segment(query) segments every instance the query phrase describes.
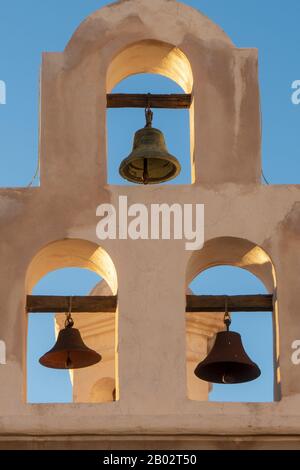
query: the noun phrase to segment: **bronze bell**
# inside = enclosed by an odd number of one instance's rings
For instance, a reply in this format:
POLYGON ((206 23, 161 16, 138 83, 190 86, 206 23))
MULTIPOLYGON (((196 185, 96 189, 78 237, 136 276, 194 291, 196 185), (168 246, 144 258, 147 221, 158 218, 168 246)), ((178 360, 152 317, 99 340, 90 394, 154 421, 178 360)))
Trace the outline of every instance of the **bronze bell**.
POLYGON ((168 181, 176 177, 181 172, 181 167, 179 162, 175 157, 168 153, 163 133, 158 129, 152 127, 153 112, 149 108, 145 110, 146 116, 146 126, 136 132, 134 139, 133 149, 131 153, 121 164, 119 170, 121 176, 125 179, 131 182, 141 184, 156 184, 168 181))
POLYGON ((243 346, 241 337, 238 333, 229 331, 229 327, 231 322, 228 312, 223 320, 227 327, 227 331, 217 333, 215 342, 211 351, 208 355, 197 367, 194 372, 197 377, 202 380, 213 383, 226 384, 237 384, 252 381, 258 378, 261 374, 259 367, 251 360, 245 351, 243 346))
POLYGON ((73 328, 74 323, 69 313, 66 321, 64 329, 60 331, 56 342, 53 348, 39 359, 40 364, 48 368, 61 369, 75 369, 87 367, 95 364, 101 361, 102 357, 95 351, 87 347, 83 341, 78 329, 73 328))

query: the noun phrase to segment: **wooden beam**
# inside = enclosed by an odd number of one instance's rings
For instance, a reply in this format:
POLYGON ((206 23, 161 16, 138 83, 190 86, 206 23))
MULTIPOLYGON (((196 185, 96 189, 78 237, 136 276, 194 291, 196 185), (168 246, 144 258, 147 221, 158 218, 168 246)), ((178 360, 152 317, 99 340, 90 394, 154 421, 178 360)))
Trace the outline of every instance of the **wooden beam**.
MULTIPOLYGON (((225 298, 227 297, 228 307, 229 312, 262 312, 273 311, 273 295, 251 295, 231 296, 206 296, 186 295, 186 312, 190 313, 213 312, 224 312, 225 308, 225 298)), ((103 312, 114 313, 117 307, 117 296, 74 296, 72 299, 72 312, 77 313, 99 313, 103 312)), ((65 296, 36 296, 28 295, 26 308, 28 313, 64 313, 68 311, 69 307, 69 297, 65 296)))
MULTIPOLYGON (((99 313, 103 312, 114 313, 117 307, 117 296, 74 296, 72 299, 72 313, 82 313, 86 312, 93 313, 99 313)), ((35 296, 29 295, 27 298, 27 312, 32 313, 64 313, 69 311, 69 297, 65 296, 35 296)))
POLYGON ((273 295, 250 295, 230 296, 205 296, 187 295, 186 312, 192 312, 196 313, 205 312, 224 312, 225 308, 225 298, 227 297, 228 307, 228 312, 262 312, 273 311, 273 295))
POLYGON ((192 94, 124 94, 107 94, 107 108, 146 108, 148 105, 152 108, 185 109, 189 109, 191 105, 192 101, 192 94))

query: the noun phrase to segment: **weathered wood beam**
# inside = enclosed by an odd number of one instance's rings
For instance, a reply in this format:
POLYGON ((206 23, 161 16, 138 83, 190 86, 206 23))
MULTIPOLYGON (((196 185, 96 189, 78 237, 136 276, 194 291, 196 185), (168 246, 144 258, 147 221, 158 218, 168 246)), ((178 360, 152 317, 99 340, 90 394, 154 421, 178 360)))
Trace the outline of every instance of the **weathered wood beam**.
MULTIPOLYGON (((225 302, 225 298, 227 297, 228 308, 229 312, 262 312, 273 311, 273 295, 251 295, 229 296, 206 296, 186 295, 186 312, 190 313, 213 312, 224 312, 225 302)), ((117 296, 74 296, 72 299, 72 312, 77 313, 98 313, 102 312, 115 313, 117 306, 117 296)), ((26 308, 29 313, 63 313, 68 311, 69 307, 69 297, 65 296, 35 296, 29 295, 27 298, 27 304, 26 308)))
MULTIPOLYGON (((83 312, 98 313, 102 312, 115 313, 117 306, 117 296, 74 296, 72 299, 72 312, 75 313, 85 313, 83 312)), ((27 298, 27 311, 30 313, 64 313, 69 311, 69 301, 70 297, 64 296, 37 296, 29 295, 27 298)))
POLYGON ((192 94, 124 94, 107 94, 107 108, 145 108, 149 106, 152 108, 183 109, 189 109, 191 105, 192 101, 192 94))
POLYGON ((225 299, 227 298, 228 312, 262 312, 273 311, 273 295, 250 295, 230 296, 205 296, 187 295, 186 312, 193 312, 197 313, 204 312, 224 312, 225 308, 225 299))

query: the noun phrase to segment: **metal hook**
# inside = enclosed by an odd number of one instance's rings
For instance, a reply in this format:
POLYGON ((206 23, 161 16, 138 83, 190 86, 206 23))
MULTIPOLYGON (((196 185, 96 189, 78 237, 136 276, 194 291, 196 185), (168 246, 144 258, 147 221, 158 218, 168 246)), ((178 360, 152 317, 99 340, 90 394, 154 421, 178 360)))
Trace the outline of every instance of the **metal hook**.
POLYGON ((231 324, 231 317, 228 311, 228 296, 225 296, 225 307, 224 322, 225 326, 226 324, 227 330, 228 332, 231 324))
POLYGON ((152 126, 153 117, 153 113, 151 109, 150 108, 146 108, 145 111, 146 122, 146 126, 144 127, 149 128, 153 127, 152 126))
POLYGON ((73 298, 71 295, 69 298, 69 310, 67 314, 66 315, 65 328, 72 328, 74 326, 74 322, 71 315, 72 313, 72 304, 73 298))
POLYGON ((151 95, 152 94, 148 93, 147 100, 147 106, 145 110, 146 124, 146 128, 152 127, 153 115, 153 113, 151 109, 151 95))

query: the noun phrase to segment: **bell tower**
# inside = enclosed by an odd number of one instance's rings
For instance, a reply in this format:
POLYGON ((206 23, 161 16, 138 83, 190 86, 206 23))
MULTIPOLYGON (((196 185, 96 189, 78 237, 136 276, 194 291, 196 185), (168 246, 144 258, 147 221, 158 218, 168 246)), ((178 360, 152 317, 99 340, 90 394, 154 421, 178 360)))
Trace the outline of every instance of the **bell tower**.
MULTIPOLYGON (((129 445, 144 449, 154 440, 157 448, 182 447, 182 440, 191 448, 283 448, 293 442, 300 446, 300 373, 291 361, 291 343, 300 336, 299 309, 300 228, 300 186, 266 186, 261 183, 261 136, 258 73, 258 50, 251 48, 237 48, 222 29, 195 9, 174 0, 121 0, 96 11, 80 25, 63 52, 43 53, 41 74, 40 133, 41 186, 37 188, 0 189, 1 224, 0 241, 0 294, 1 302, 0 331, 7 348, 7 364, 0 368, 0 418, 2 425, 0 446, 29 447, 33 441, 36 448, 122 448, 129 445), (28 298, 34 286, 46 273, 62 267, 82 267, 98 273, 107 284, 94 290, 114 296, 114 316, 94 332, 91 347, 95 348, 102 337, 106 347, 105 374, 80 386, 72 376, 78 395, 71 404, 27 404, 26 399, 26 347, 28 298), (187 312, 186 295, 191 280, 203 270, 216 265, 231 265, 246 269, 261 279, 273 300, 275 403, 211 403, 194 399, 196 395, 208 396, 208 385, 198 381, 191 373, 208 352, 210 339, 224 327, 218 311, 206 314, 202 324, 192 308, 187 312), (189 94, 192 184, 165 186, 150 184, 122 186, 107 185, 106 111, 111 90, 121 80, 135 73, 157 73, 173 79, 189 94), (202 250, 186 251, 183 240, 106 240, 99 244, 96 234, 96 208, 103 203, 116 204, 120 196, 127 196, 129 204, 186 204, 203 203, 205 207, 205 243, 202 250), (89 398, 89 403, 82 403, 80 396, 89 398)), ((153 158, 139 157, 134 149, 119 171, 130 181, 154 183, 157 178, 170 179, 179 171, 179 163, 171 154, 163 166, 153 158)), ((78 324, 84 337, 93 326, 87 321, 78 324)), ((141 135, 157 132, 148 125, 141 135)), ((139 133, 136 137, 140 150, 143 144, 139 133)))

